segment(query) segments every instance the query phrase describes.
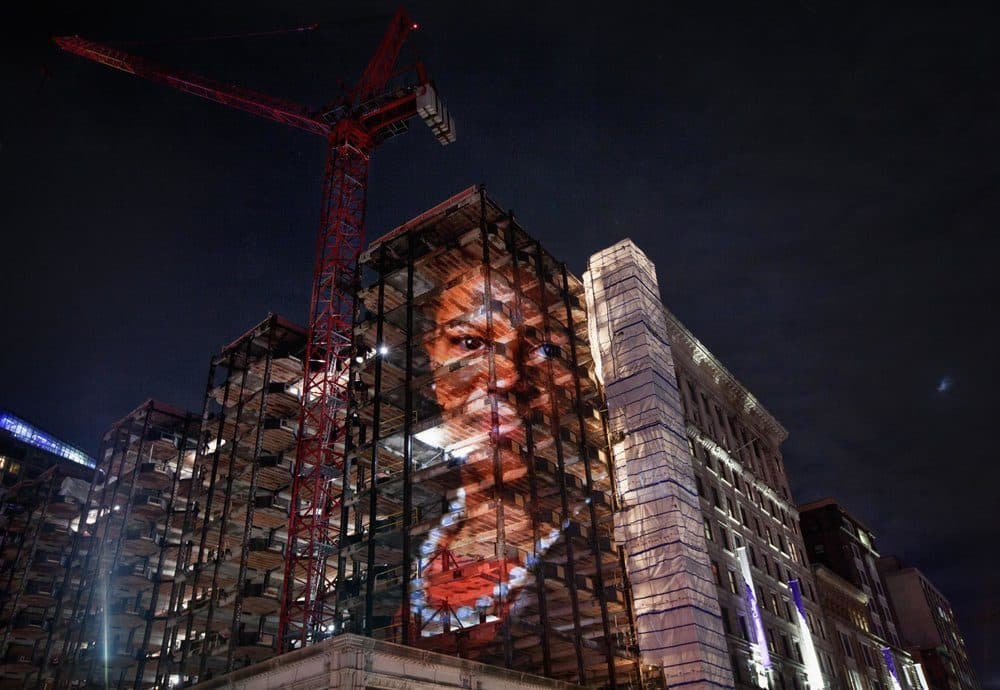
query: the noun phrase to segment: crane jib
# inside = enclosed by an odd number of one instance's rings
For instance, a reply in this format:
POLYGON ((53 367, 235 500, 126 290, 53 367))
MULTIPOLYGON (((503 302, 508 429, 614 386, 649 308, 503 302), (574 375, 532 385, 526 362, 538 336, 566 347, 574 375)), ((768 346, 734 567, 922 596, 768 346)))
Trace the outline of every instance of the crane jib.
MULTIPOLYGON (((339 509, 341 501, 330 478, 344 465, 343 412, 350 404, 350 365, 355 273, 359 254, 365 246, 363 225, 371 150, 387 138, 405 131, 408 119, 421 116, 443 146, 455 140, 455 125, 419 62, 415 65, 416 81, 387 93, 387 84, 400 76, 395 66, 406 37, 418 27, 402 8, 393 17, 379 45, 346 102, 341 99, 335 108, 316 110, 251 90, 160 66, 144 58, 76 36, 53 38, 63 50, 99 63, 249 113, 326 137, 328 155, 323 186, 322 219, 316 244, 304 372, 301 389, 295 469, 292 475, 292 492, 279 627, 280 652, 321 640, 337 627, 336 566, 331 567, 330 556, 341 543, 339 509)), ((228 655, 227 670, 232 670, 232 654, 228 655)))

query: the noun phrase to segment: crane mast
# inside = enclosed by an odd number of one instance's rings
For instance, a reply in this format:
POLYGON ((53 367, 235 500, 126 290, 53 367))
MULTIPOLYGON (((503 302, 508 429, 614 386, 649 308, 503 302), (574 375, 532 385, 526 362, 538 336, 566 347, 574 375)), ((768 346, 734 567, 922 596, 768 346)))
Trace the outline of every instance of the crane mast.
POLYGON ((419 114, 443 145, 455 141, 455 127, 419 63, 415 66, 416 82, 386 92, 405 39, 417 26, 402 8, 395 13, 382 40, 355 87, 342 99, 320 111, 203 77, 168 69, 123 51, 75 36, 54 38, 59 47, 82 57, 213 101, 325 137, 327 149, 319 229, 316 240, 292 492, 279 627, 280 651, 300 647, 327 636, 336 627, 334 584, 329 560, 341 537, 339 516, 335 515, 341 489, 335 481, 344 465, 353 318, 358 256, 364 247, 367 182, 371 155, 380 142, 405 130, 407 120, 419 114))

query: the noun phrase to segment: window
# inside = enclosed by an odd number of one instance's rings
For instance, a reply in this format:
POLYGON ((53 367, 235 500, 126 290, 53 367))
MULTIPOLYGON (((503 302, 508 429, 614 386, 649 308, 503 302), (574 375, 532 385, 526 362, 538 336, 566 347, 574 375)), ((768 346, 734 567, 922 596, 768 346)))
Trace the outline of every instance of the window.
POLYGON ((6 456, 0 456, 0 474, 5 472, 13 476, 19 475, 21 468, 21 464, 6 456))
POLYGON ((736 574, 734 570, 728 570, 728 576, 730 591, 734 594, 739 594, 740 590, 739 581, 736 574))
POLYGON ((696 475, 696 484, 697 492, 700 497, 705 497, 705 492, 703 483, 702 479, 700 475, 696 475))
POLYGON ((745 615, 739 612, 737 615, 738 624, 741 638, 747 641, 751 640, 750 639, 749 634, 749 630, 747 620, 745 615))
POLYGON ((748 545, 748 549, 751 563, 754 567, 759 567, 758 564, 755 550, 752 545, 748 545))
POLYGON ((704 533, 706 540, 710 542, 715 542, 711 523, 709 519, 705 518, 703 521, 704 533))
POLYGON ((732 634, 732 628, 728 609, 725 607, 721 607, 721 614, 723 629, 726 634, 732 634))
POLYGON ((735 507, 732 501, 728 495, 725 500, 728 513, 730 517, 734 519, 738 519, 735 507))
POLYGON ((712 500, 715 507, 721 510, 722 506, 720 495, 717 487, 713 486, 711 488, 712 496, 712 500))
POLYGON ((849 636, 842 631, 839 631, 838 630, 843 650, 848 658, 854 658, 852 647, 849 636))
POLYGON ((749 527, 749 521, 746 509, 743 505, 739 505, 740 519, 743 526, 749 527))
POLYGON ((720 524, 719 527, 724 548, 728 551, 732 551, 732 548, 729 531, 725 527, 720 524))
POLYGON ((714 561, 711 561, 711 569, 714 580, 718 586, 722 586, 722 582, 721 575, 718 563, 714 561))
POLYGON ((875 666, 872 656, 871 651, 868 645, 863 643, 859 646, 861 646, 862 655, 867 666, 874 668, 875 666))

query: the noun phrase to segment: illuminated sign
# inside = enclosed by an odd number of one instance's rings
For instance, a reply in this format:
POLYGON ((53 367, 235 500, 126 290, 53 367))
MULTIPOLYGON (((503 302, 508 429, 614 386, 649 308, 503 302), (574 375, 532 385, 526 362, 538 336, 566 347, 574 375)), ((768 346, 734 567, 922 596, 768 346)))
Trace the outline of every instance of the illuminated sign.
POLYGON ((57 456, 91 468, 95 467, 95 461, 82 451, 72 446, 50 436, 17 417, 8 413, 0 413, 0 428, 8 432, 15 438, 27 444, 57 456))
POLYGON ((752 619, 751 646, 753 650, 753 659, 759 687, 766 688, 768 684, 766 672, 771 666, 771 661, 766 641, 761 613, 753 584, 746 547, 738 547, 736 551, 740 565, 742 577, 744 581, 745 595, 748 611, 752 619))
POLYGON ((823 688, 825 684, 809 626, 802 597, 800 584, 797 579, 791 579, 788 583, 791 590, 793 600, 795 604, 798 621, 798 626, 802 639, 802 650, 803 662, 806 667, 808 681, 810 689, 823 688))

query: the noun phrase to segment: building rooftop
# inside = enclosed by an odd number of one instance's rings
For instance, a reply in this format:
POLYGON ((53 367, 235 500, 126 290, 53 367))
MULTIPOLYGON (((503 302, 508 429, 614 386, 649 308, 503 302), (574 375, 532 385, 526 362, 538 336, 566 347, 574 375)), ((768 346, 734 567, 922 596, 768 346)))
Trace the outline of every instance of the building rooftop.
POLYGON ((39 449, 59 458, 92 468, 96 466, 95 460, 82 450, 51 435, 10 412, 0 409, 0 429, 16 440, 39 449))

